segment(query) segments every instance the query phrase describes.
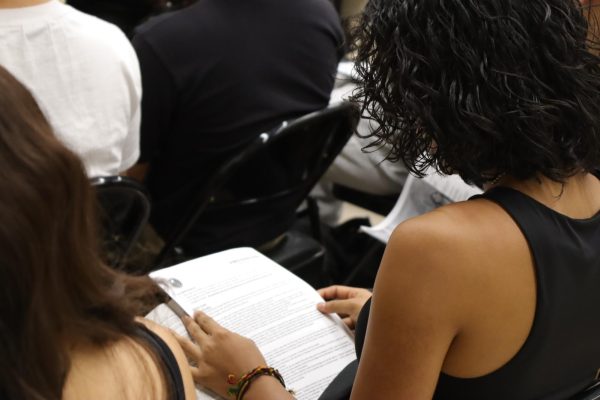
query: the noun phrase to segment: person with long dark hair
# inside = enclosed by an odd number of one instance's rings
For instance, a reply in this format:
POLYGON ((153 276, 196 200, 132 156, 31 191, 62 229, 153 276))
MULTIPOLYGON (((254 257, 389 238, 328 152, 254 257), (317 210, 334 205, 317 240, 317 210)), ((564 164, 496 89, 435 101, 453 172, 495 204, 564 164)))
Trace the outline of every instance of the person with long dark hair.
POLYGON ((190 371, 180 347, 168 331, 147 321, 133 317, 159 292, 156 286, 148 277, 131 277, 112 270, 100 261, 95 212, 94 195, 81 161, 57 139, 29 91, 1 66, 0 69, 0 277, 0 399, 68 400, 73 399, 194 399, 194 389, 190 371))
MULTIPOLYGON (((587 37, 587 12, 576 0, 371 0, 363 15, 358 36, 357 67, 362 83, 357 95, 366 113, 379 124, 372 135, 375 145, 391 145, 390 160, 401 160, 417 176, 430 167, 483 186, 486 193, 473 199, 443 207, 400 224, 389 241, 369 303, 367 291, 333 286, 320 291, 328 302, 320 306, 321 311, 344 313, 350 326, 355 324, 359 364, 351 399, 567 399, 600 378, 600 320, 596 314, 600 298, 600 182, 592 173, 600 164, 600 68, 595 45, 587 37)), ((185 322, 197 344, 181 339, 184 349, 198 364, 192 370, 197 382, 225 394, 229 374, 235 376, 254 371, 244 399, 281 399, 292 398, 268 369, 253 369, 265 361, 252 343, 228 331, 202 313, 185 322)))

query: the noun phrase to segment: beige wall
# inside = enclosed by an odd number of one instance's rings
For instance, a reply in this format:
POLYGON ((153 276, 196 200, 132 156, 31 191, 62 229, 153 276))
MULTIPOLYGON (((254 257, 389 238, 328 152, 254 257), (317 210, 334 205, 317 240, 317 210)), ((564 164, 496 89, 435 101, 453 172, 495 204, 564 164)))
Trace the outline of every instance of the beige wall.
POLYGON ((342 0, 340 13, 343 19, 344 18, 356 15, 360 13, 368 2, 368 0, 342 0))

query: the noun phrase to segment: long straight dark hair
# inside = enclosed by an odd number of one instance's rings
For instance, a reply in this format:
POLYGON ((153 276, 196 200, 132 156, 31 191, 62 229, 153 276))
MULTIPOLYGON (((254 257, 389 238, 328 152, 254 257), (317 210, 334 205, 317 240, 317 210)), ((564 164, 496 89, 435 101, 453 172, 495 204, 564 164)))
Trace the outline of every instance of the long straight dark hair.
POLYGON ((157 288, 148 278, 127 276, 111 269, 100 262, 94 196, 80 160, 59 142, 29 91, 4 69, 0 67, 0 352, 0 398, 60 400, 70 364, 69 349, 76 343, 89 343, 101 346, 125 337, 142 342, 137 336, 134 315, 148 298, 156 295, 157 288))

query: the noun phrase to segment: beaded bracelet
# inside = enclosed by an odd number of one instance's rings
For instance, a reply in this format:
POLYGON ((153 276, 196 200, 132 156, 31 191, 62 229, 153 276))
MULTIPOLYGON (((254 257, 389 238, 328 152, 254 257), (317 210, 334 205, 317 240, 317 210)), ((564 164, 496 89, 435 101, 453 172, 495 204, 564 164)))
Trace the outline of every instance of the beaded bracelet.
MULTIPOLYGON (((236 400, 242 400, 249 388, 251 383, 260 376, 271 376, 276 378, 285 389, 286 386, 282 376, 275 368, 260 366, 245 374, 237 381, 235 375, 231 374, 228 375, 227 382, 232 385, 228 390, 228 394, 235 397, 236 400)), ((287 391, 293 394, 293 391, 289 390, 287 391)))

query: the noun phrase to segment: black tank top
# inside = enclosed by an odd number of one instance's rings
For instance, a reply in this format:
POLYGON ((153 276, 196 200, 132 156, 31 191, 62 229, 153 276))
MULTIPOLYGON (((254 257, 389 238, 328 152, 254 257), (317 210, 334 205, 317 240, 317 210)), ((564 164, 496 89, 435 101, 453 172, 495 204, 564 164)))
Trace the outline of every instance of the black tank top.
POLYGON ((168 346, 160 337, 143 325, 139 323, 138 328, 138 334, 154 349, 155 353, 163 364, 167 388, 170 395, 168 400, 185 400, 185 393, 183 381, 179 366, 175 357, 171 350, 168 346))
MULTIPOLYGON (((532 400, 537 399, 552 400, 567 399, 593 382, 600 368, 600 213, 588 219, 576 220, 558 213, 522 193, 508 188, 498 187, 478 197, 488 199, 497 203, 513 218, 526 238, 533 258, 536 276, 537 298, 534 320, 530 333, 523 346, 511 360, 494 372, 477 378, 463 379, 441 373, 434 396, 438 400, 532 400)), ((364 306, 357 322, 356 333, 357 354, 360 359, 370 306, 370 302, 364 306)))

